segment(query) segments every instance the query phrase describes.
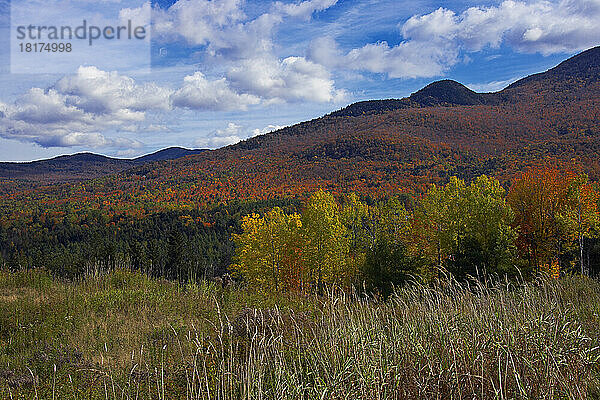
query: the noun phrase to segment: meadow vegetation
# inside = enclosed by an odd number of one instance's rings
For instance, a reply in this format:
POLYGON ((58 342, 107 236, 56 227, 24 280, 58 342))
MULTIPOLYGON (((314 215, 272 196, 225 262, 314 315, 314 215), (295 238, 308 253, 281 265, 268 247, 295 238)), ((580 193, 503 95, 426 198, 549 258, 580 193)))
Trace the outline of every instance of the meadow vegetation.
POLYGON ((120 270, 67 283, 40 271, 0 272, 0 399, 286 399, 523 398, 597 398, 600 394, 600 283, 590 278, 574 276, 528 282, 462 283, 443 277, 434 286, 412 282, 397 290, 385 302, 363 294, 330 289, 322 296, 261 291, 237 285, 225 288, 213 283, 185 284, 150 278, 139 273, 120 270))

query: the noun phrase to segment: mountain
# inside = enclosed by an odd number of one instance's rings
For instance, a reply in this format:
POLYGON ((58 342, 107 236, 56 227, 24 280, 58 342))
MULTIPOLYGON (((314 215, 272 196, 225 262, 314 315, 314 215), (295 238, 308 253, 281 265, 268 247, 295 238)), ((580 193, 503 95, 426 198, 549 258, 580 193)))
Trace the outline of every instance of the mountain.
POLYGON ((47 181, 65 181, 77 179, 86 179, 122 171, 127 168, 133 166, 133 162, 128 160, 113 158, 91 153, 80 153, 72 155, 64 155, 49 159, 30 162, 4 162, 0 163, 0 178, 11 179, 25 179, 47 181))
POLYGON ((424 88, 413 94, 409 98, 412 102, 424 107, 430 107, 444 105, 472 105, 493 104, 497 103, 495 97, 488 94, 482 94, 474 92, 458 82, 450 80, 442 80, 430 84, 424 88))
MULTIPOLYGON (((435 82, 406 98, 360 102, 319 118, 256 137, 221 149, 169 160, 129 165, 113 176, 83 185, 59 185, 28 193, 32 198, 50 204, 48 199, 64 199, 66 195, 78 204, 101 198, 110 205, 112 211, 125 210, 132 213, 142 206, 146 213, 153 210, 196 207, 242 199, 268 199, 303 196, 321 186, 336 192, 357 191, 374 197, 397 191, 421 192, 431 183, 445 182, 452 174, 467 179, 482 174, 494 175, 506 184, 520 171, 532 164, 551 162, 576 164, 593 179, 600 180, 600 47, 595 47, 569 59, 548 71, 522 79, 496 93, 477 93, 456 82, 447 80, 435 82)), ((15 193, 21 186, 16 185, 0 193, 15 193)), ((89 207, 104 207, 91 202, 89 207)))
POLYGON ((169 188, 179 194, 177 199, 208 199, 212 201, 236 198, 265 198, 300 195, 317 187, 326 187, 335 191, 357 191, 372 194, 401 190, 421 191, 430 183, 442 182, 455 175, 468 179, 484 173, 496 176, 506 183, 517 173, 530 165, 549 161, 576 164, 594 179, 600 179, 600 46, 574 56, 548 71, 519 80, 501 91, 492 93, 477 93, 456 82, 447 80, 435 82, 406 98, 360 102, 322 117, 250 139, 232 146, 164 164, 143 167, 127 171, 117 179, 121 182, 128 182, 135 176, 152 176, 152 187, 169 188))
POLYGON ((206 150, 200 149, 191 150, 179 147, 172 147, 133 159, 119 159, 91 153, 81 153, 60 156, 48 159, 30 162, 0 162, 0 178, 7 179, 23 179, 39 181, 67 181, 93 178, 116 173, 132 167, 152 162, 171 160, 191 155, 198 154, 206 150))
POLYGON ((191 155, 199 154, 207 150, 205 149, 195 149, 191 150, 180 147, 170 147, 147 155, 136 158, 133 161, 137 163, 143 163, 177 159, 183 157, 191 155))
POLYGON ((585 51, 562 62, 557 66, 545 72, 532 75, 522 79, 508 86, 503 92, 507 92, 537 83, 546 84, 568 83, 577 84, 591 84, 600 80, 600 46, 585 51))
POLYGON ((344 116, 358 116, 373 113, 380 113, 402 109, 426 107, 441 106, 469 105, 493 104, 498 102, 495 96, 488 94, 482 94, 474 92, 458 82, 451 80, 441 80, 430 84, 408 97, 403 99, 393 99, 364 101, 352 104, 341 110, 329 114, 329 116, 339 117, 344 116))
MULTIPOLYGON (((564 89, 569 93, 576 85, 597 83, 600 76, 600 47, 595 47, 566 60, 548 71, 532 75, 515 82, 499 92, 491 93, 476 93, 460 83, 452 80, 443 80, 432 83, 408 97, 403 99, 372 100, 355 103, 332 113, 328 116, 357 116, 374 113, 382 113, 401 109, 425 107, 444 106, 495 105, 520 102, 537 90, 539 85, 546 90, 551 89, 556 97, 564 89)), ((532 96, 539 96, 539 91, 532 96)))

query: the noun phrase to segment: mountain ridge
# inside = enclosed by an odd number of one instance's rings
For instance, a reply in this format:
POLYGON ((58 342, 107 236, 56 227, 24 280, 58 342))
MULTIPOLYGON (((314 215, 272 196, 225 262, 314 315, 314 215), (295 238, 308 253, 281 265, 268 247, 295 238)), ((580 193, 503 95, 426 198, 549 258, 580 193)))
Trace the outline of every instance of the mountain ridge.
POLYGON ((597 79, 600 74, 600 45, 582 52, 562 62, 546 71, 530 75, 514 82, 503 89, 495 92, 479 93, 472 90, 457 81, 446 79, 432 82, 408 97, 400 99, 383 99, 359 101, 327 115, 332 116, 356 116, 376 112, 384 112, 415 107, 470 105, 488 104, 493 105, 509 101, 515 101, 514 96, 511 96, 511 92, 518 88, 545 78, 550 75, 559 78, 564 78, 567 73, 569 78, 578 77, 590 80, 597 79))
MULTIPOLYGON (((578 152, 583 159, 591 159, 590 165, 597 165, 592 156, 600 151, 600 59, 600 46, 585 51, 562 62, 549 70, 523 78, 495 93, 477 93, 455 81, 445 80, 433 82, 406 98, 358 102, 324 116, 262 135, 213 151, 173 158, 171 163, 159 162, 151 168, 144 163, 132 163, 117 171, 111 169, 108 173, 124 172, 124 176, 144 176, 153 168, 170 172, 156 174, 166 180, 170 174, 197 176, 202 168, 212 171, 226 170, 228 175, 270 168, 280 169, 287 174, 299 173, 294 179, 307 180, 306 173, 316 179, 340 179, 345 174, 352 175, 343 179, 355 180, 359 173, 338 169, 347 167, 344 160, 356 160, 350 168, 358 168, 360 162, 373 169, 373 163, 381 163, 383 170, 406 177, 436 174, 441 177, 474 169, 473 157, 480 157, 478 172, 493 173, 501 164, 505 170, 511 169, 508 157, 518 157, 521 164, 544 153, 565 158, 571 152, 578 152), (287 168, 274 164, 275 160, 290 164, 287 168), (393 163, 412 166, 407 170, 397 167, 393 163)), ((77 171, 63 171, 62 180, 83 179, 77 171)), ((20 174, 21 179, 33 179, 25 174, 20 174)))

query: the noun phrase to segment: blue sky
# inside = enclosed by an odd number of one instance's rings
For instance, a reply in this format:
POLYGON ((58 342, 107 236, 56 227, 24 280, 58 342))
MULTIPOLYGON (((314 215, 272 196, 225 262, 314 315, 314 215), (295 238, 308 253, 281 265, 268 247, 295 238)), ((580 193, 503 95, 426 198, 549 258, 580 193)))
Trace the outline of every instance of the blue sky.
POLYGON ((600 0, 506 0, 502 1, 294 0, 158 0, 151 4, 138 0, 108 0, 93 2, 85 0, 0 0, 0 161, 21 161, 85 151, 129 158, 170 146, 217 148, 262 133, 319 116, 359 100, 404 97, 436 79, 455 79, 478 91, 495 91, 523 76, 548 69, 573 54, 600 44, 600 0), (15 28, 23 19, 32 24, 75 24, 83 18, 102 24, 117 25, 128 19, 148 28, 151 35, 142 42, 99 41, 90 48, 73 41, 77 51, 68 56, 37 54, 34 62, 26 62, 31 55, 16 54, 15 28))

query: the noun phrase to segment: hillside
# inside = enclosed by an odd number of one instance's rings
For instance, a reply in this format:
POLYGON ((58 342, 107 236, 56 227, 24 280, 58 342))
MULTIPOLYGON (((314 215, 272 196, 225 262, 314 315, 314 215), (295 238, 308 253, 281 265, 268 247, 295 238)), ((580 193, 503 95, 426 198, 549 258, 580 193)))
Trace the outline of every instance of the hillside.
MULTIPOLYGON (((430 85, 406 99, 357 103, 337 112, 216 150, 173 160, 135 166, 118 175, 75 187, 59 186, 29 193, 32 198, 63 197, 67 192, 74 201, 93 198, 105 200, 113 210, 137 208, 142 197, 147 210, 186 206, 195 207, 235 199, 267 199, 301 195, 318 187, 325 187, 335 191, 359 191, 374 196, 397 190, 420 191, 429 183, 444 182, 451 174, 468 179, 480 174, 492 174, 506 181, 523 168, 549 159, 577 163, 595 179, 600 178, 600 47, 596 47, 569 59, 549 71, 523 79, 496 93, 478 94, 453 81, 440 81, 430 85)), ((18 192, 18 186, 4 191, 18 192)))
POLYGON ((0 162, 0 179, 22 179, 40 181, 68 181, 94 178, 110 174, 117 173, 129 168, 151 162, 170 160, 200 153, 205 150, 191 150, 178 147, 172 147, 133 159, 125 159, 113 158, 91 153, 82 153, 60 156, 51 159, 28 162, 0 162))
MULTIPOLYGON (((373 194, 394 189, 420 190, 427 183, 444 181, 452 175, 468 178, 484 173, 496 175, 505 181, 524 167, 550 159, 578 163, 596 180, 600 175, 600 46, 577 55, 546 72, 523 79, 496 93, 478 94, 455 82, 441 81, 430 85, 406 99, 357 103, 332 114, 245 141, 233 146, 159 166, 154 172, 158 179, 151 184, 178 189, 181 182, 193 182, 197 185, 193 190, 187 185, 181 196, 193 191, 191 198, 221 199, 244 197, 261 197, 301 194, 321 185, 336 190, 356 190, 373 194)), ((125 183, 133 175, 150 172, 142 168, 130 171, 118 180, 125 183)))
MULTIPOLYGON (((344 185, 354 187, 367 177, 381 176, 383 181, 392 181, 401 185, 436 181, 450 174, 469 175, 480 173, 508 172, 547 156, 569 159, 578 154, 591 173, 598 170, 597 154, 600 87, 600 46, 576 55, 548 71, 524 78, 496 93, 477 93, 457 82, 449 80, 434 82, 406 98, 358 102, 319 118, 264 135, 215 151, 192 150, 171 148, 131 160, 111 158, 85 153, 29 163, 0 163, 0 178, 45 181, 68 181, 94 178, 129 170, 121 179, 154 171, 168 170, 169 174, 160 173, 160 181, 176 175, 202 179, 205 173, 227 170, 227 176, 243 176, 245 171, 256 171, 255 175, 242 179, 261 180, 280 170, 286 177, 263 188, 262 195, 270 194, 274 186, 288 186, 284 191, 302 191, 297 185, 310 180, 312 185, 325 181, 334 186, 344 185), (176 160, 189 155, 194 157, 147 167, 145 163, 176 160)), ((244 183, 240 183, 242 191, 253 189, 244 183)), ((379 187, 382 182, 371 182, 371 186, 379 187)))
POLYGON ((338 117, 353 117, 375 113, 382 113, 396 110, 425 107, 467 105, 498 104, 499 98, 496 94, 490 93, 477 93, 469 89, 460 83, 452 80, 441 80, 430 84, 406 98, 402 99, 393 99, 364 101, 352 104, 342 109, 329 114, 329 116, 338 117))

